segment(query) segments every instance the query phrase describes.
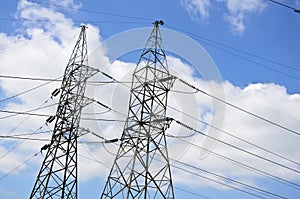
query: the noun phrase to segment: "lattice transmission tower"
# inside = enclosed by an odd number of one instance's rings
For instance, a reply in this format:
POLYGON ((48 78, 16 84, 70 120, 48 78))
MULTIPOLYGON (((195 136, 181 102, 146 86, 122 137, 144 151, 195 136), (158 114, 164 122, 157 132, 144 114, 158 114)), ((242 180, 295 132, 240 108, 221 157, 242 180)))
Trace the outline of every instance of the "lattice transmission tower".
MULTIPOLYGON (((67 65, 64 74, 60 90, 61 94, 57 111, 55 116, 56 120, 51 140, 52 141, 41 149, 47 150, 47 151, 29 199, 77 199, 77 142, 79 125, 82 107, 84 106, 86 99, 84 95, 87 79, 95 74, 95 70, 91 69, 88 65, 86 33, 86 26, 82 25, 80 34, 67 65)), ((55 118, 51 117, 47 120, 50 121, 55 118)))
POLYGON ((174 192, 168 155, 165 132, 169 125, 169 121, 166 117, 167 100, 168 94, 175 80, 169 73, 165 53, 162 47, 162 37, 159 29, 159 25, 163 25, 163 21, 155 21, 153 29, 133 74, 130 98, 128 115, 121 138, 121 143, 111 170, 105 185, 101 198, 143 198, 147 199, 158 198, 174 199, 174 192))

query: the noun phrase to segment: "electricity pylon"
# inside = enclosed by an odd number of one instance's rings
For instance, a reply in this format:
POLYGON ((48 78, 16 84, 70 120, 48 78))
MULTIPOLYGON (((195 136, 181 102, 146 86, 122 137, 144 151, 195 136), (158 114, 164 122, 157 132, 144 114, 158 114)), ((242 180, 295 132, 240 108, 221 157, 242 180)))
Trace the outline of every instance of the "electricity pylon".
MULTIPOLYGON (((29 199, 77 199, 77 145, 78 131, 82 107, 84 106, 85 101, 84 94, 86 86, 86 82, 88 78, 95 74, 95 71, 88 66, 87 46, 86 35, 86 26, 82 25, 80 34, 66 68, 60 89, 61 94, 56 114, 56 121, 50 143, 41 148, 48 151, 47 152, 43 162, 29 199)), ((50 122, 55 118, 50 118, 46 121, 50 122)))
POLYGON ((167 101, 168 93, 175 80, 169 73, 165 53, 162 47, 162 39, 158 24, 163 25, 163 21, 155 21, 153 29, 133 74, 128 115, 121 138, 121 143, 107 181, 106 182, 101 198, 159 198, 174 199, 174 192, 168 155, 165 132, 169 125, 166 115, 167 101))

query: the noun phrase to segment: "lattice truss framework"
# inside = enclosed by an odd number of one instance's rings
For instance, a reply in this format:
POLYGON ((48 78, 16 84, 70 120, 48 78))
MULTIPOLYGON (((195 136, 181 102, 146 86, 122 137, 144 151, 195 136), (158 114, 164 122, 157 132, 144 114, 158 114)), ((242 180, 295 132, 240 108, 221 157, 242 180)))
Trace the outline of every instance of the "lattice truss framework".
POLYGON ((107 181, 104 188, 101 198, 174 198, 174 191, 172 181, 166 141, 165 132, 170 123, 166 117, 166 112, 168 93, 175 80, 169 73, 167 65, 166 55, 162 47, 162 38, 159 28, 159 24, 163 25, 163 21, 156 21, 145 48, 143 51, 139 61, 133 74, 129 107, 128 117, 125 124, 121 139, 121 143, 107 181))
POLYGON ((77 199, 77 142, 79 125, 82 107, 85 105, 86 101, 84 94, 86 86, 86 80, 97 72, 88 66, 87 46, 86 35, 86 26, 82 26, 80 34, 67 65, 65 71, 62 83, 60 90, 61 94, 56 114, 56 120, 50 144, 46 145, 47 152, 30 196, 30 199, 55 199, 77 199))

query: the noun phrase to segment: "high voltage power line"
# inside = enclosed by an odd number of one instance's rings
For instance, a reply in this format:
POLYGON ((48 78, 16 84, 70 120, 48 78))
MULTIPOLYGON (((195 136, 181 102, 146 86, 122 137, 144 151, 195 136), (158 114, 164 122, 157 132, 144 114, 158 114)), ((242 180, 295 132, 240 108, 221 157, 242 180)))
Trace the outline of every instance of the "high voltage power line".
MULTIPOLYGON (((272 196, 278 198, 286 198, 283 196, 281 196, 277 194, 255 187, 239 181, 238 180, 234 180, 230 178, 226 177, 216 173, 207 171, 208 170, 201 169, 195 166, 170 158, 170 160, 175 161, 175 162, 193 169, 197 170, 201 172, 207 173, 217 178, 232 182, 243 187, 245 187, 254 191, 258 193, 262 193, 263 195, 272 196)), ((171 163, 172 167, 193 175, 198 176, 205 179, 222 185, 242 192, 259 198, 265 198, 255 194, 254 194, 248 191, 246 191, 238 187, 232 186, 234 185, 229 185, 225 183, 209 177, 202 175, 201 174, 192 172, 179 166, 174 165, 174 163, 171 163)), ((101 164, 104 164, 101 162, 99 162, 93 158, 91 160, 95 161, 101 164)), ((199 196, 207 198, 206 197, 202 195, 199 196)), ((194 194, 193 191, 192 194, 194 194)))
MULTIPOLYGON (((23 114, 34 115, 39 116, 43 116, 48 117, 49 115, 38 114, 34 114, 23 112, 17 112, 13 111, 1 110, 3 112, 12 113, 23 114)), ((106 74, 106 76, 107 76, 111 78, 115 81, 117 81, 117 80, 106 74)), ((108 121, 118 121, 116 120, 105 120, 108 121)), ((83 119, 87 119, 88 121, 88 118, 81 118, 83 119)), ((96 120, 102 120, 100 119, 93 119, 96 120)), ((185 84, 187 83, 185 82, 184 82, 185 84)), ((297 164, 299 164, 298 162, 297 164)), ((202 93, 202 90, 201 91, 202 93)))
POLYGON ((188 144, 193 147, 196 148, 203 150, 214 156, 223 160, 231 163, 242 168, 246 169, 255 173, 263 176, 278 182, 286 185, 293 188, 300 190, 300 184, 298 184, 289 180, 283 178, 272 174, 262 170, 255 167, 239 161, 228 157, 219 153, 217 153, 213 151, 200 146, 196 144, 185 140, 181 138, 177 137, 177 139, 188 144))
POLYGON ((35 86, 31 88, 21 92, 17 94, 13 95, 9 97, 3 98, 5 99, 0 99, 0 103, 1 103, 8 100, 15 98, 27 93, 42 87, 51 83, 55 81, 56 81, 62 77, 62 76, 59 77, 50 81, 48 81, 44 83, 37 86, 35 86))
MULTIPOLYGON (((215 177, 221 179, 225 180, 249 189, 267 196, 272 196, 278 198, 286 198, 283 196, 281 196, 275 193, 261 189, 239 181, 237 180, 232 179, 213 172, 208 171, 187 163, 182 162, 178 160, 170 158, 170 160, 171 160, 184 166, 206 173, 215 177)), ((172 167, 176 168, 182 171, 198 176, 207 180, 212 181, 219 184, 223 185, 250 195, 252 195, 259 198, 263 198, 263 197, 241 189, 241 188, 226 184, 224 182, 218 181, 212 178, 202 175, 198 173, 191 172, 188 170, 178 166, 174 165, 174 163, 171 163, 172 167)), ((92 158, 84 157, 97 162, 109 168, 108 166, 104 165, 104 163, 102 162, 97 161, 94 157, 92 158)), ((160 160, 156 159, 154 159, 158 161, 160 160)), ((93 155, 91 154, 90 154, 91 156, 93 155)), ((116 154, 111 154, 114 155, 116 154)), ((200 196, 203 197, 205 196, 200 196)))
POLYGON ((209 93, 190 84, 184 80, 180 79, 178 79, 179 81, 197 91, 214 99, 227 105, 231 107, 247 114, 263 121, 270 124, 294 134, 299 136, 300 134, 300 133, 296 131, 282 125, 268 119, 264 117, 258 115, 245 109, 231 103, 209 93))
POLYGON ((29 1, 35 3, 42 5, 46 5, 55 7, 60 8, 71 10, 76 10, 82 12, 94 13, 97 14, 110 16, 126 18, 139 20, 143 20, 148 22, 152 22, 155 20, 148 18, 135 16, 125 15, 113 13, 97 11, 93 10, 80 8, 76 9, 68 7, 55 4, 44 2, 32 0, 29 1))
MULTIPOLYGON (((279 198, 286 198, 283 196, 281 196, 277 194, 255 187, 239 181, 237 180, 232 179, 213 172, 208 171, 204 169, 199 168, 190 164, 185 163, 175 159, 170 158, 170 160, 193 169, 206 173, 220 179, 224 179, 223 180, 232 182, 236 184, 247 188, 255 191, 256 192, 261 193, 268 196, 271 196, 279 198)), ((219 181, 213 179, 206 176, 201 175, 197 173, 191 172, 181 167, 174 165, 174 163, 171 163, 172 167, 176 168, 185 172, 198 176, 207 180, 212 181, 216 183, 221 184, 224 186, 231 187, 229 188, 235 189, 244 193, 248 194, 253 195, 251 192, 245 191, 237 187, 229 185, 219 181)), ((263 198, 261 196, 254 194, 254 196, 261 198, 263 198)), ((105 163, 99 162, 100 164, 104 164, 105 163)), ((97 160, 93 159, 91 159, 95 161, 97 160)), ((160 160, 156 159, 154 159, 158 161, 160 160)), ((111 154, 114 155, 116 154, 111 154)))
POLYGON ((300 10, 294 7, 288 5, 280 2, 278 1, 272 0, 268 0, 271 2, 281 6, 292 10, 297 13, 300 13, 300 10))
MULTIPOLYGON (((204 42, 209 45, 224 52, 245 60, 262 66, 268 69, 274 70, 272 68, 263 64, 259 63, 255 61, 242 56, 232 52, 236 52, 250 57, 264 61, 273 64, 292 70, 296 72, 300 72, 300 69, 296 67, 290 66, 286 64, 280 63, 271 59, 263 57, 259 55, 248 52, 247 51, 236 48, 229 45, 206 37, 192 32, 187 30, 182 29, 171 25, 166 24, 166 27, 168 27, 173 30, 181 32, 188 35, 201 42, 205 41, 204 42)), ((284 75, 289 75, 275 69, 274 71, 284 75)))
MULTIPOLYGON (((189 87, 190 87, 196 91, 208 96, 225 104, 229 106, 247 114, 251 116, 266 122, 277 127, 290 132, 297 135, 300 135, 300 133, 289 128, 279 124, 275 122, 263 117, 251 112, 247 110, 222 99, 218 98, 218 97, 211 94, 195 86, 190 84, 184 80, 181 79, 175 76, 172 76, 177 79, 181 82, 189 87)), ((107 77, 113 80, 122 84, 128 88, 128 85, 124 84, 120 81, 119 81, 107 74, 103 72, 100 73, 104 74, 107 77)))
MULTIPOLYGON (((253 167, 248 167, 249 168, 257 172, 259 172, 265 175, 272 177, 274 180, 274 178, 283 182, 286 183, 294 185, 298 186, 300 186, 294 183, 283 179, 273 175, 267 173, 256 169, 253 167)), ((106 76, 109 77, 115 81, 119 81, 109 75, 106 76)), ((248 166, 247 165, 239 163, 241 164, 239 165, 243 165, 244 167, 247 166, 246 167, 248 166)), ((124 84, 123 85, 127 87, 129 86, 125 84, 124 84)), ((293 160, 289 160, 291 161, 295 163, 293 160)), ((236 161, 233 162, 237 163, 236 161)), ((253 145, 255 145, 254 143, 253 145)))
MULTIPOLYGON (((45 106, 41 106, 37 108, 32 109, 27 111, 15 111, 1 110, 0 108, 0 112, 8 113, 12 113, 12 114, 6 116, 0 117, 0 121, 1 119, 5 119, 20 115, 31 115, 26 113, 36 112, 35 111, 44 109, 57 105, 57 103, 55 103, 50 105, 45 106), (13 113, 14 111, 16 113, 13 113)), ((37 116, 39 115, 37 114, 31 114, 37 116)), ((41 116, 43 116, 42 114, 41 116)))
MULTIPOLYGON (((1 136, 1 137, 5 137, 5 136, 1 136)), ((6 136, 6 137, 10 137, 8 136, 6 136)), ((18 139, 17 136, 16 139, 18 139)), ((43 114, 42 116, 44 116, 43 114)), ((195 130, 194 128, 193 130, 195 130)), ((174 135, 173 137, 175 137, 174 135)), ((179 138, 178 136, 177 138, 179 138)), ((22 139, 21 137, 20 139, 22 139)), ((96 120, 97 120, 97 119, 96 118, 96 120)), ((12 136, 12 138, 13 138, 13 137, 12 136)), ((284 158, 284 157, 283 156, 283 158, 284 158)))
MULTIPOLYGON (((254 190, 259 193, 262 192, 263 194, 270 195, 280 198, 286 198, 278 195, 268 191, 263 190, 259 188, 251 186, 246 184, 220 175, 215 173, 204 170, 194 166, 177 160, 172 160, 174 161, 185 166, 198 170, 202 172, 208 173, 218 178, 224 179, 227 181, 231 181, 238 184, 254 190)), ((172 164, 173 167, 185 172, 192 174, 213 182, 232 188, 247 194, 252 195, 259 198, 264 198, 260 196, 247 191, 243 190, 240 188, 230 185, 224 183, 200 174, 199 173, 195 173, 181 167, 172 164)), ((19 165, 11 170, 7 173, 4 175, 0 177, 0 180, 2 180, 9 175, 27 163, 35 157, 39 153, 35 153, 34 155, 27 159, 19 165)), ((89 159, 98 163, 103 164, 103 162, 100 162, 94 158, 90 158, 86 156, 79 154, 79 156, 89 159)), ((189 191, 189 193, 197 195, 200 197, 207 198, 206 196, 200 195, 189 191)))
POLYGON ((218 142, 233 148, 248 154, 254 156, 258 158, 274 164, 278 166, 282 167, 289 170, 300 174, 300 171, 296 169, 290 167, 277 162, 264 157, 255 153, 249 151, 240 147, 238 147, 234 145, 219 139, 204 133, 201 131, 197 130, 186 124, 178 120, 174 120, 175 122, 184 127, 192 131, 194 131, 204 136, 214 140, 218 142))
MULTIPOLYGON (((202 90, 191 85, 186 82, 179 79, 181 81, 185 84, 191 87, 197 91, 207 95, 222 102, 248 114, 255 117, 263 120, 271 124, 299 135, 299 133, 292 130, 286 127, 284 127, 280 125, 265 118, 259 116, 255 114, 232 104, 224 100, 218 98, 209 94, 210 93, 206 93, 202 90)), ((39 81, 45 81, 50 82, 54 80, 52 78, 52 80, 45 78, 46 79, 41 78, 37 78, 19 77, 14 76, 9 77, 9 76, 4 77, 4 75, 1 77, 6 78, 11 78, 28 80, 39 81)), ((7 110, 0 110, 1 113, 1 111, 3 112, 21 115, 23 114, 26 115, 34 115, 38 116, 49 117, 50 115, 37 114, 28 112, 9 111, 7 110)), ((189 129, 199 133, 200 131, 197 130, 192 128, 185 124, 177 120, 175 120, 177 123, 186 127, 189 129)), ((105 73, 100 72, 104 75, 110 78, 115 82, 124 84, 124 82, 119 82, 115 79, 105 73)), ((15 138, 18 139, 24 139, 22 138, 24 137, 11 135, 12 136, 6 136, 6 138, 15 137, 15 138), (20 137, 18 138, 16 138, 16 137, 20 137)), ((22 94, 18 95, 19 94, 12 96, 7 99, 4 99, 4 101, 17 97, 25 93, 21 93, 22 94)), ((123 120, 111 120, 107 119, 107 120, 104 119, 103 121, 113 121, 126 122, 123 120)), ((86 118, 80 118, 83 119, 83 120, 86 119, 92 120, 92 119, 96 120, 100 120, 102 119, 86 118)), ((268 192, 270 193, 264 192, 264 194, 270 194, 272 195, 274 193, 268 192)), ((199 175, 198 176, 200 175, 193 172, 190 173, 195 175, 199 175)), ((258 195, 253 195, 260 198, 264 198, 258 195)), ((34 87, 33 90, 34 90, 41 87, 34 87)), ((26 93, 32 91, 30 88, 26 93)), ((290 182, 289 181, 285 181, 284 179, 281 181, 286 182, 290 182)), ((238 191, 240 189, 236 187, 235 187, 238 191)), ((112 109, 106 106, 106 108, 111 109, 112 111, 112 109)), ((177 165, 177 168, 175 165, 175 168, 179 169, 177 165)), ((281 180, 281 178, 276 178, 274 179, 279 179, 281 180)), ((246 191, 244 192, 252 195, 246 191)), ((194 169, 198 170, 197 169, 195 166, 194 169)), ((179 139, 180 139, 180 137, 176 137, 179 139)), ((263 172, 261 172, 265 174, 267 173, 263 172)), ((240 141, 243 141, 241 138, 240 141)), ((290 184, 294 184, 295 185, 294 183, 290 183, 290 184)), ((41 140, 39 141, 43 141, 45 140, 41 140)), ((253 146, 257 146, 255 145, 253 144, 253 146)), ((193 167, 193 165, 189 165, 191 166, 193 167)), ((280 196, 276 195, 279 197, 282 197, 280 196)), ((175 136, 172 137, 176 138, 175 136)), ((118 140, 122 141, 121 139, 118 140)), ((234 187, 230 187, 233 188, 234 190, 234 187)), ((5 136, 2 137, 5 138, 5 136)), ((250 143, 251 145, 250 141, 248 144, 250 143)), ((274 152, 273 156, 275 154, 274 152)), ((29 161, 28 159, 27 163, 29 161)), ((27 162, 23 163, 26 164, 26 163, 27 162)), ((185 165, 188 166, 188 164, 185 165)), ((181 170, 183 170, 182 167, 181 170)), ((227 179, 227 180, 231 181, 228 179, 227 179)), ((244 191, 242 190, 241 190, 242 192, 244 191)), ((280 165, 283 166, 285 165, 280 165)))
MULTIPOLYGON (((269 150, 259 146, 255 144, 241 138, 221 129, 211 125, 199 119, 193 117, 188 114, 183 112, 182 114, 186 115, 193 118, 194 119, 219 131, 237 139, 248 144, 260 149, 271 154, 284 159, 298 165, 300 165, 299 163, 295 161, 278 154, 275 153, 269 150)), ((13 113, 17 115, 25 115, 36 116, 49 117, 52 115, 41 114, 25 112, 12 111, 4 110, 0 110, 0 112, 11 113, 13 113)), ((86 120, 103 121, 110 121, 121 122, 125 122, 125 120, 108 119, 100 118, 84 118, 83 116, 82 120, 86 120)), ((170 106, 167 106, 170 108, 174 110, 179 111, 178 109, 170 106)), ((119 114, 123 115, 125 115, 119 112, 118 112, 119 114)), ((107 105, 103 105, 107 108, 108 108, 107 105)), ((110 107, 108 110, 112 110, 110 107)), ((35 110, 40 110, 38 109, 32 109, 35 110)))
POLYGON ((42 19, 28 19, 22 18, 20 19, 16 18, 4 17, 0 17, 0 21, 14 21, 37 22, 44 22, 61 23, 69 23, 73 22, 80 23, 85 23, 102 24, 145 24, 149 22, 142 22, 124 21, 103 21, 85 20, 60 20, 42 19))
POLYGON ((246 140, 235 135, 233 134, 235 133, 229 133, 229 132, 217 127, 210 124, 204 121, 194 117, 189 114, 185 112, 183 112, 174 107, 170 106, 167 106, 170 108, 176 111, 181 113, 186 116, 195 120, 203 124, 219 131, 225 134, 238 140, 248 144, 264 151, 278 157, 300 166, 300 163, 297 162, 288 158, 273 152, 268 149, 265 148, 246 140))
POLYGON ((39 141, 43 141, 45 140, 41 140, 39 141))
MULTIPOLYGON (((256 64, 267 69, 281 74, 298 81, 298 77, 293 74, 290 74, 276 69, 272 67, 240 55, 233 52, 233 51, 264 61, 283 67, 289 69, 299 72, 300 71, 298 68, 294 67, 284 64, 278 62, 261 56, 238 49, 220 42, 212 40, 200 35, 191 32, 186 30, 181 29, 171 25, 165 24, 167 28, 168 27, 172 29, 189 35, 198 40, 200 40, 217 49, 221 50, 224 52, 254 64, 256 64)), ((84 9, 78 9, 57 5, 50 3, 38 1, 29 1, 35 3, 42 5, 46 5, 54 7, 67 9, 70 10, 76 10, 81 12, 85 12, 105 15, 118 17, 121 18, 126 18, 138 20, 143 20, 148 23, 149 21, 153 21, 153 19, 134 16, 118 14, 114 13, 104 12, 94 10, 84 9)), ((297 9, 282 3, 275 1, 269 0, 272 2, 296 11, 299 9, 297 9)), ((9 18, 4 18, 3 20, 19 20, 21 19, 9 18)), ((111 22, 107 21, 107 22, 103 21, 102 23, 123 23, 121 22, 111 22)), ((143 23, 141 22, 137 22, 131 21, 133 22, 124 22, 127 23, 143 23)), ((31 19, 23 19, 26 20, 33 20, 31 19)), ((97 24, 97 21, 93 22, 97 24)), ((83 22, 82 20, 78 22, 83 22)), ((52 20, 47 20, 50 21, 52 20)), ((60 21, 55 21, 58 22, 60 21)))
MULTIPOLYGON (((257 117, 260 119, 262 119, 265 121, 267 121, 272 124, 279 127, 281 127, 283 126, 279 125, 276 123, 261 117, 248 111, 234 105, 223 100, 221 101, 225 103, 225 104, 230 105, 237 109, 247 113, 251 113, 250 115, 257 117)), ((194 89, 212 97, 216 99, 220 100, 222 99, 216 98, 216 97, 209 94, 189 84, 187 84, 187 82, 180 80, 181 81, 194 89)), ((243 140, 240 138, 238 138, 240 140, 247 143, 259 148, 270 153, 270 151, 256 145, 248 142, 248 141, 243 140)), ((0 110, 1 113, 1 111, 4 112, 12 113, 27 114, 24 112, 16 112, 12 111, 0 110)), ((118 82, 118 81, 105 73, 101 72, 106 76, 112 79, 113 81, 118 82)), ((46 115, 40 114, 42 115, 36 114, 32 114, 28 113, 28 115, 44 116, 48 116, 50 115, 46 115)), ((283 158, 299 165, 300 164, 288 159, 282 156, 281 157, 282 158, 283 158)), ((81 119, 88 120, 96 120, 98 119, 87 118, 83 118, 81 119)), ((283 127, 286 130, 293 132, 295 132, 294 131, 285 127, 283 127)), ((231 136, 233 136, 234 135, 227 132, 225 132, 227 134, 231 136)), ((280 155, 274 153, 272 154, 280 157, 280 156, 280 155)), ((109 121, 117 121, 115 120, 106 120, 109 121)), ((100 117, 98 120, 101 120, 100 117)), ((296 132, 297 136, 298 135, 297 133, 299 132, 296 132)), ((213 127, 211 128, 215 128, 217 127, 213 127)), ((202 122, 203 124, 203 121, 199 121, 202 122)), ((119 83, 123 83, 121 82, 119 82, 119 83)), ((206 125, 208 125, 207 122, 206 125)), ((219 130, 221 129, 216 129, 219 130)), ((221 131, 224 132, 223 130, 221 131)), ((237 138, 236 136, 234 137, 237 138)), ((124 122, 123 120, 122 122, 124 122)))
POLYGON ((30 77, 15 76, 9 75, 0 75, 1 78, 16 79, 25 80, 40 81, 55 82, 61 82, 62 80, 63 79, 57 78, 46 78, 30 77))
MULTIPOLYGON (((115 81, 117 81, 117 80, 113 78, 109 75, 108 75, 105 73, 104 73, 106 76, 111 78, 115 81)), ((106 121, 118 121, 116 120, 103 120, 106 121)), ((49 116, 47 115, 39 115, 42 116, 49 116)), ((102 120, 100 119, 93 119, 96 120, 102 120)), ((15 112, 10 112, 13 113, 17 113, 15 112)), ((81 118, 84 119, 88 119, 86 118, 81 118)), ((280 157, 285 158, 283 156, 280 157)), ((284 158, 288 160, 290 159, 284 158)), ((255 146, 254 144, 251 145, 255 146)), ((293 162, 295 163, 294 160, 293 162)), ((26 114, 25 112, 24 114, 26 114)), ((291 159, 290 161, 292 161, 291 159)), ((299 164, 298 162, 297 164, 299 164)), ((185 83, 186 83, 186 82, 185 81, 185 83)), ((21 113, 21 112, 20 111, 20 113, 21 113)), ((249 143, 248 142, 248 144, 249 144, 249 143)), ((250 142, 250 144, 251 144, 251 143, 250 142)), ((256 147, 257 147, 258 146, 256 146, 256 147)), ((260 147, 260 149, 261 149, 261 148, 260 147)), ((274 155, 274 154, 273 153, 273 155, 274 155)), ((277 156, 278 156, 278 155, 277 154, 277 156)), ((282 166, 282 165, 281 164, 281 166, 282 166)))
POLYGON ((8 172, 2 176, 0 177, 0 181, 2 180, 17 170, 30 161, 40 153, 36 153, 34 154, 30 157, 14 168, 12 169, 8 172))

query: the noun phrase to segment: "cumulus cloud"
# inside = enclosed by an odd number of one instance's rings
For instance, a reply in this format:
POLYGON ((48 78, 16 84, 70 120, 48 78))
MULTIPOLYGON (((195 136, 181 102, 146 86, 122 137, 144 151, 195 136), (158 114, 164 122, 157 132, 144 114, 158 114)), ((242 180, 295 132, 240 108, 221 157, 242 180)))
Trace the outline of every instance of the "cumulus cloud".
POLYGON ((72 0, 50 0, 51 3, 56 6, 59 6, 72 9, 76 9, 74 10, 81 8, 82 6, 83 5, 79 2, 80 3, 76 3, 72 0))
MULTIPOLYGON (((178 91, 192 92, 186 86, 176 82, 170 93, 169 107, 166 115, 177 119, 207 133, 209 128, 199 122, 196 122, 182 113, 186 113, 207 123, 210 123, 212 117, 219 112, 225 111, 226 115, 224 126, 218 127, 240 138, 265 148, 273 152, 288 158, 299 162, 300 153, 297 149, 300 142, 296 135, 266 123, 256 118, 230 107, 223 109, 212 110, 210 98, 204 95, 198 94, 191 95, 191 94, 178 93, 178 91), (171 107, 175 107, 182 112, 174 111, 171 107)), ((227 81, 220 83, 205 81, 194 76, 195 70, 177 58, 172 57, 168 57, 169 67, 172 73, 208 92, 208 84, 214 84, 214 88, 224 89, 227 101, 277 123, 288 127, 294 130, 299 129, 300 114, 292 111, 300 104, 300 94, 288 94, 285 87, 272 83, 262 83, 250 84, 243 88, 238 87, 227 81)), ((168 147, 172 165, 179 166, 174 160, 179 160, 209 171, 229 177, 254 186, 262 186, 258 183, 265 177, 254 172, 226 161, 211 154, 202 159, 200 155, 200 149, 186 142, 190 142, 201 147, 207 137, 197 134, 189 138, 177 139, 168 136, 168 147)), ((247 165, 287 180, 300 180, 293 172, 279 166, 250 155, 225 145, 218 142, 212 151, 241 162, 247 165)), ((298 165, 282 159, 221 132, 221 140, 285 165, 297 169, 298 165)), ((212 182, 208 182, 204 179, 195 181, 191 181, 196 175, 184 173, 175 167, 172 169, 174 182, 195 187, 214 187, 220 189, 225 189, 220 185, 212 182)), ((127 103, 129 98, 129 88, 125 86, 119 85, 111 89, 114 96, 111 105, 124 113, 127 113, 127 106, 122 106, 118 99, 123 98, 127 103)), ((108 71, 124 81, 129 81, 135 63, 127 63, 118 61, 112 65, 114 70, 108 71), (119 70, 124 72, 119 74, 119 70)), ((171 128, 167 130, 167 135, 184 136, 190 135, 193 133, 173 122, 171 128)), ((103 131, 106 136, 112 135, 117 136, 122 129, 122 125, 115 125, 115 127, 109 127, 109 130, 103 131)), ((109 146, 110 151, 116 152, 118 146, 109 146)), ((113 155, 106 159, 106 161, 112 163, 113 155)), ((119 119, 126 119, 126 116, 118 116, 119 119)), ((207 173, 202 175, 211 178, 207 173)), ((107 93, 101 88, 102 92, 107 93)))
MULTIPOLYGON (((55 10, 25 1, 21 1, 18 8, 18 16, 25 19, 50 19, 41 23, 29 22, 24 22, 22 31, 16 35, 0 34, 0 42, 3 47, 0 56, 1 66, 0 73, 7 75, 35 77, 56 78, 62 75, 73 47, 77 38, 80 28, 75 26, 71 20, 55 10), (64 23, 52 23, 51 19, 70 22, 64 23)), ((299 162, 300 153, 299 148, 300 141, 287 132, 229 107, 213 110, 211 106, 211 99, 199 93, 189 94, 194 91, 176 81, 169 96, 168 116, 175 118, 207 133, 210 128, 182 113, 186 113, 209 124, 214 115, 224 111, 226 116, 223 129, 237 136, 266 148, 274 152, 299 162), (169 107, 174 107, 180 110, 179 112, 169 107)), ((250 84, 244 88, 240 88, 227 81, 223 82, 204 81, 195 75, 196 70, 178 58, 168 56, 169 69, 172 73, 208 92, 208 88, 224 89, 227 101, 295 130, 299 129, 300 113, 296 111, 300 104, 300 94, 288 94, 284 86, 271 83, 264 83, 250 84)), ((262 176, 225 161, 211 154, 204 158, 200 158, 200 150, 184 141, 190 142, 200 146, 204 143, 205 137, 196 134, 184 140, 168 137, 168 144, 170 157, 228 177, 252 184, 257 184, 262 176)), ((113 144, 103 146, 98 143, 90 143, 98 139, 91 134, 80 138, 79 151, 79 180, 85 182, 98 178, 105 181, 118 146, 113 144), (101 160, 102 164, 98 163, 91 159, 101 160)), ((131 81, 131 77, 135 64, 118 60, 109 65, 110 61, 105 55, 105 49, 98 47, 101 43, 100 30, 92 25, 88 25, 88 38, 89 52, 93 52, 90 63, 94 67, 98 67, 120 80, 126 82, 131 81)), ((126 115, 128 109, 129 91, 130 83, 118 84, 90 85, 87 89, 87 96, 99 100, 126 115)), ((0 160, 0 172, 4 173, 23 162, 26 158, 39 151, 46 142, 27 141, 25 142, 1 140, 0 156, 8 152, 14 146, 19 143, 17 147, 0 160)), ((51 92, 56 88, 60 87, 59 82, 53 82, 27 94, 19 96, 17 100, 9 100, 1 104, 2 109, 22 111, 29 110, 44 105, 57 104, 58 98, 49 99, 51 92)), ((291 180, 299 180, 298 176, 289 171, 218 143, 213 151, 275 175, 291 180)), ((52 129, 53 125, 45 126, 45 118, 23 116, 18 116, 0 120, 1 135, 24 133, 47 131, 52 129)), ((82 120, 80 125, 107 138, 119 138, 124 124, 120 122, 111 123, 82 120)), ((41 82, 19 80, 1 79, 1 95, 10 96, 41 84, 41 82)), ((173 168, 174 182, 197 187, 213 187, 225 189, 219 185, 202 180, 190 180, 196 177, 173 168)), ((107 111, 102 107, 92 104, 85 108, 81 118, 103 118, 121 120, 125 120, 126 116, 112 112, 102 113, 107 111)), ((239 141, 223 133, 220 139, 284 164, 294 168, 298 166, 239 141)), ((243 1, 243 5, 227 1, 229 7, 233 14, 241 12, 245 14, 257 9, 256 1, 243 1)), ((37 170, 33 171, 27 164, 14 173, 15 176, 23 172, 30 172, 34 179, 43 158, 39 159, 34 161, 30 165, 37 170)), ((191 135, 190 131, 174 123, 167 132, 168 135, 182 136, 191 135)), ((205 7, 203 16, 209 16, 206 9, 211 5, 208 0, 196 5, 205 7)), ((36 112, 54 115, 55 106, 36 112)), ((39 138, 50 139, 51 132, 39 134, 39 138)), ((101 76, 95 76, 93 80, 108 80, 101 76)))
POLYGON ((204 18, 204 19, 209 17, 209 9, 211 5, 210 0, 181 0, 181 3, 186 10, 190 15, 192 18, 196 19, 200 17, 200 18, 204 18))
POLYGON ((226 5, 229 13, 224 15, 226 21, 228 21, 230 25, 231 30, 236 33, 238 34, 242 34, 245 30, 245 24, 244 22, 246 17, 251 14, 256 13, 263 11, 266 6, 266 3, 262 0, 243 0, 239 1, 233 0, 223 0, 223 2, 226 2, 226 5))
MULTIPOLYGON (((233 33, 240 35, 242 35, 245 30, 245 20, 247 16, 252 14, 262 12, 266 6, 266 3, 262 0, 238 0, 240 1, 234 0, 219 0, 213 4, 216 8, 218 4, 225 3, 228 13, 224 13, 224 18, 229 24, 229 26, 233 33)), ((203 18, 209 18, 210 14, 210 8, 212 4, 210 0, 200 1, 202 0, 181 0, 182 4, 185 9, 193 19, 197 19, 199 16, 203 18)))
MULTIPOLYGON (((22 23, 18 30, 12 34, 0 33, 1 52, 0 59, 2 64, 0 68, 0 73, 6 75, 56 79, 62 76, 67 63, 80 31, 80 27, 74 25, 71 19, 59 12, 51 8, 44 7, 36 3, 21 0, 18 4, 16 17, 21 19, 22 23)), ((50 97, 53 90, 60 87, 60 83, 54 81, 39 88, 31 91, 11 100, 2 101, 0 107, 3 109, 19 111, 28 111, 43 106, 50 106, 40 110, 30 112, 50 115, 54 115, 56 110, 56 104, 58 99, 51 99, 50 97)), ((37 133, 37 135, 30 135, 42 139, 50 139, 51 135, 48 131, 54 127, 45 125, 45 121, 46 117, 40 117, 21 115, 10 117, 14 114, 8 114, 2 113, 1 117, 9 117, 0 120, 1 130, 1 135, 9 135, 37 133)), ((0 166, 2 174, 10 171, 29 157, 38 152, 42 146, 49 142, 45 141, 40 142, 25 140, 27 141, 1 139, 0 158, 1 156, 0 166)), ((1 79, 1 97, 2 99, 22 92, 45 83, 38 81, 28 81, 13 79, 1 79)), ((90 53, 94 48, 100 44, 100 33, 97 27, 87 24, 88 28, 87 32, 88 38, 88 49, 90 53)), ((18 174, 21 170, 28 169, 27 164, 21 167, 12 174, 18 174)), ((107 61, 104 57, 98 54, 100 60, 107 61)), ((41 161, 36 161, 34 165, 39 164, 40 167, 41 161)), ((34 172, 34 179, 37 171, 30 170, 29 172, 34 172)), ((42 156, 38 156, 35 158, 42 158, 42 156)), ((25 134, 24 137, 31 137, 25 134)), ((22 198, 20 195, 15 198, 22 198)))

